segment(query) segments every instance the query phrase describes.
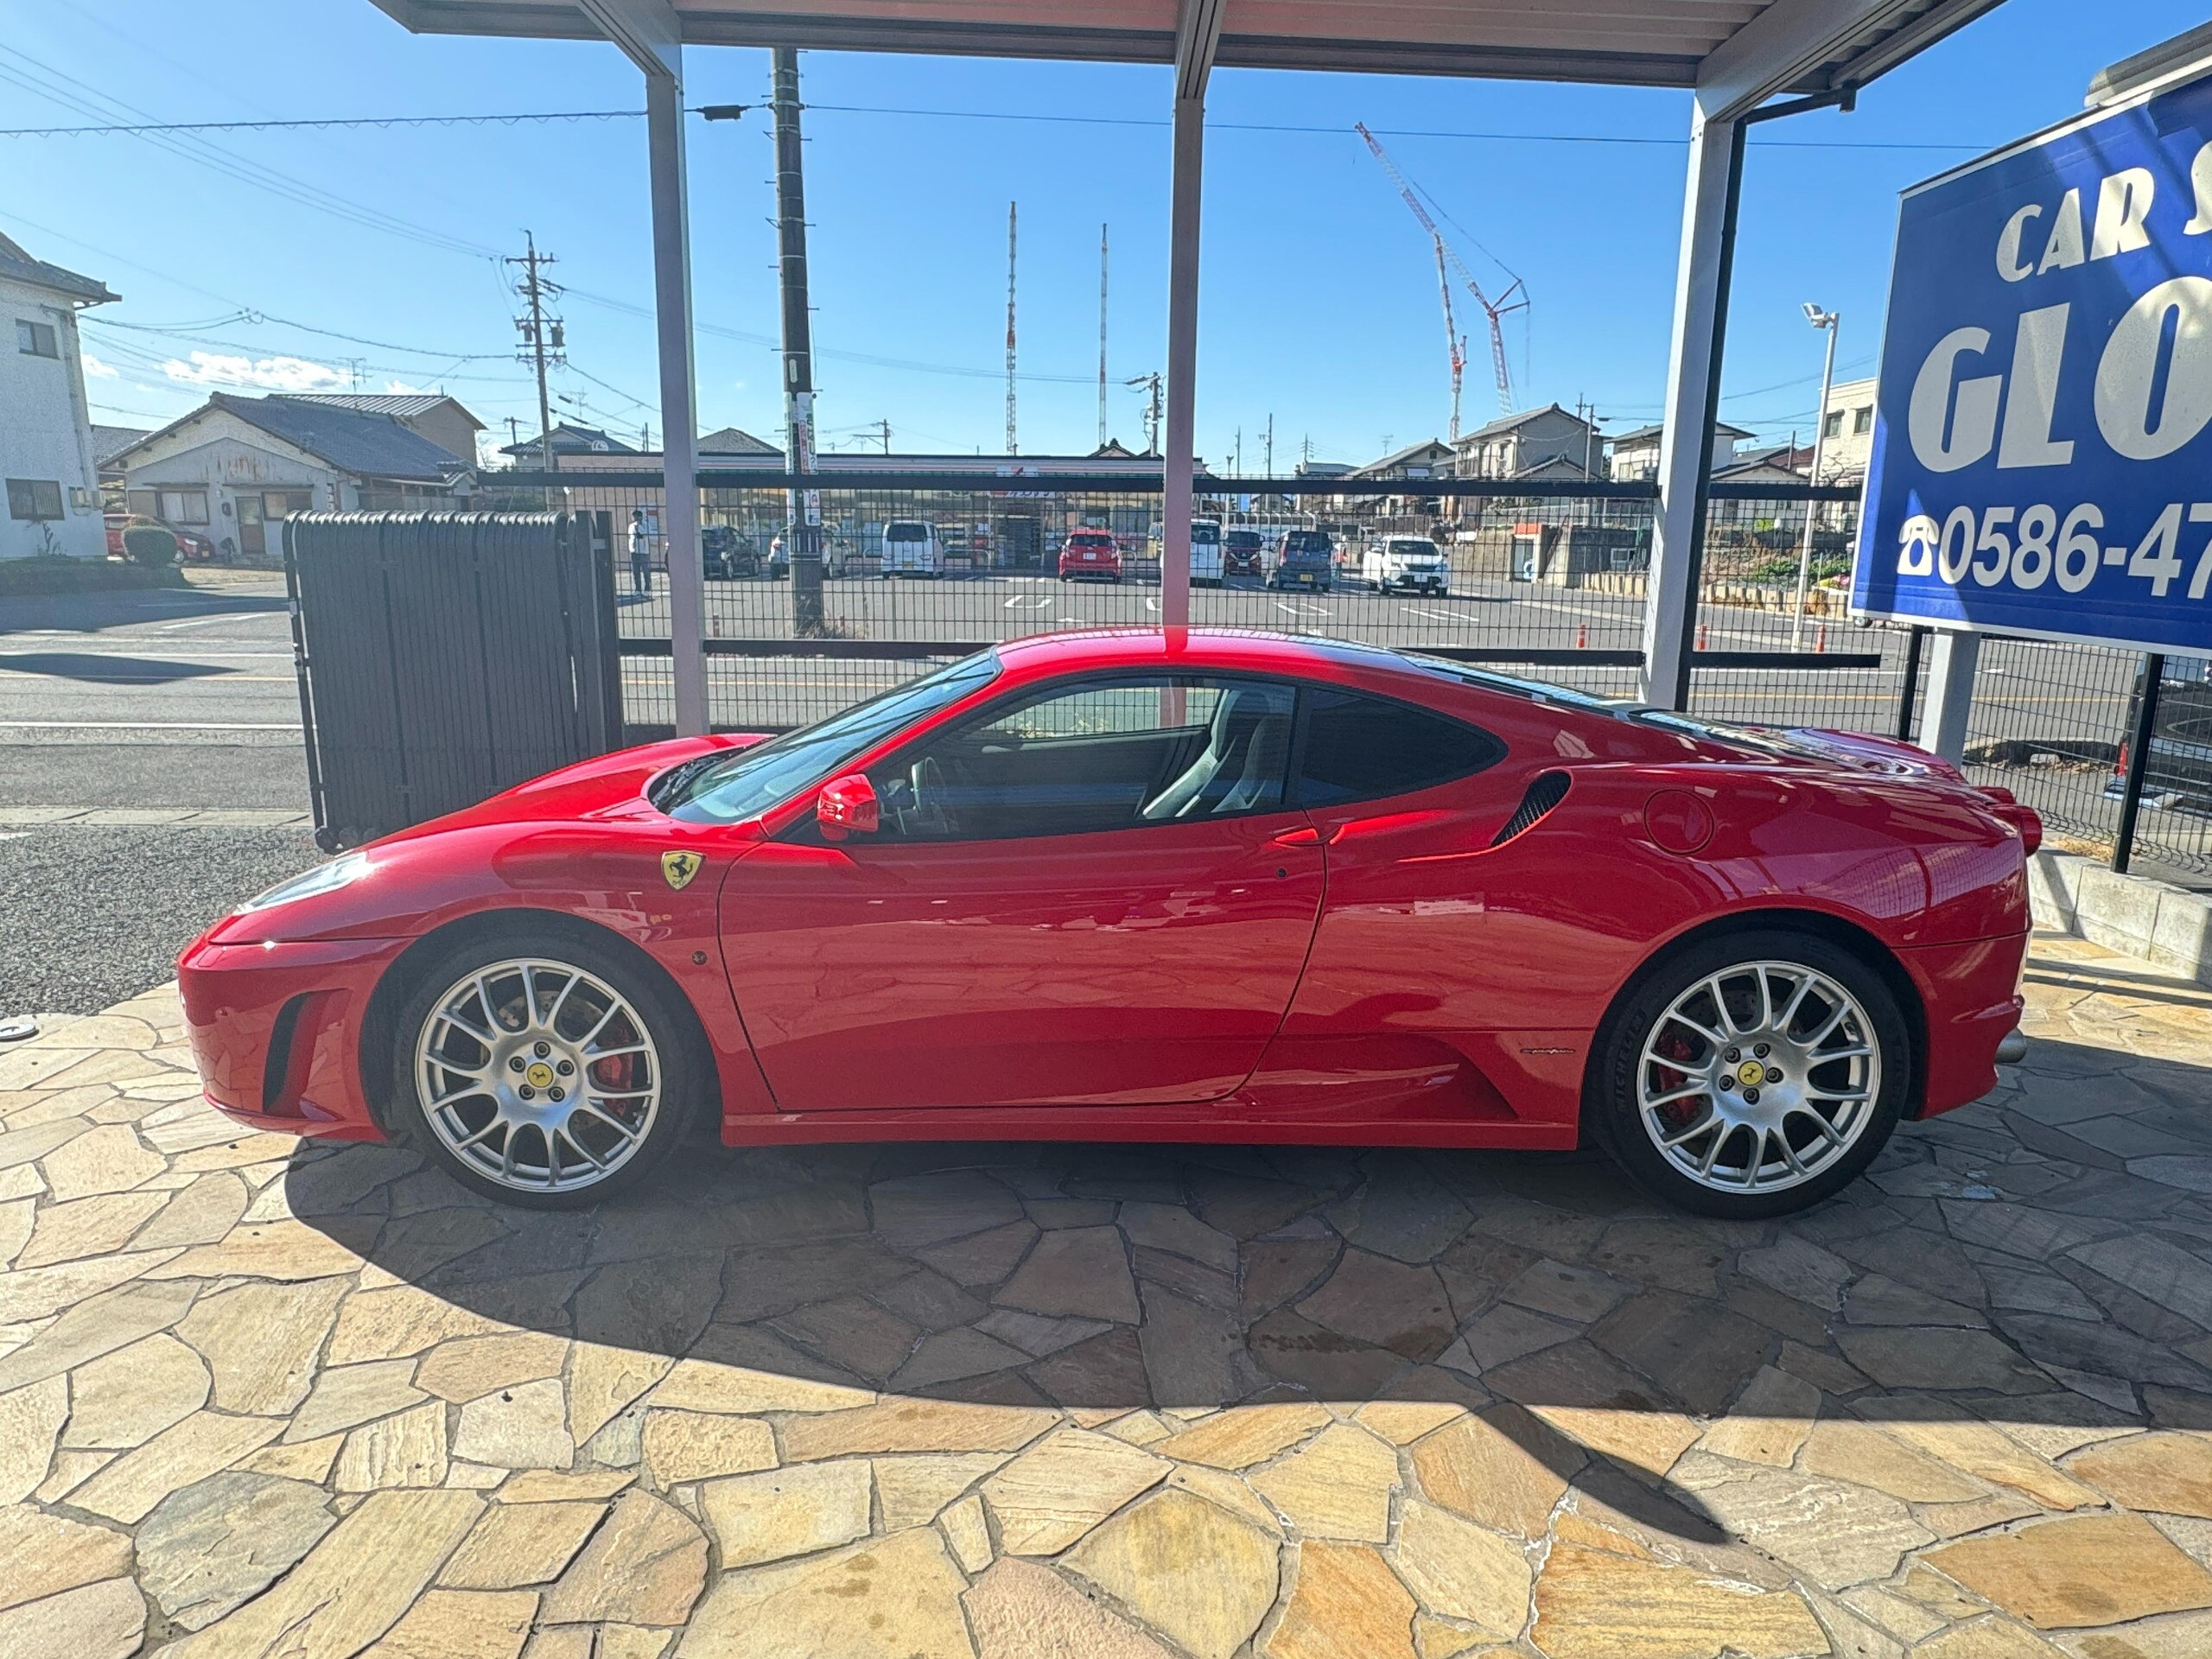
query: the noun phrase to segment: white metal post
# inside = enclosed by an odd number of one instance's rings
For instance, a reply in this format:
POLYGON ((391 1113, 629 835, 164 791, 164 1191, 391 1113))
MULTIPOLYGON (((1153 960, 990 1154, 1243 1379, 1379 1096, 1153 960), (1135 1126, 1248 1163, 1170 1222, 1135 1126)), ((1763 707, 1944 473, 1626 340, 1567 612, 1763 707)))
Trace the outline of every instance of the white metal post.
POLYGON ((1919 741, 1920 746, 1957 765, 1963 761, 1981 636, 1971 632, 1944 629, 1934 632, 1919 741))
POLYGON ((1190 619, 1190 553, 1194 486, 1194 400, 1204 104, 1202 97, 1176 99, 1173 108, 1169 270, 1170 283, 1166 400, 1160 617, 1166 626, 1185 626, 1190 619))
POLYGON ((1161 552, 1161 617, 1164 626, 1185 626, 1190 620, 1190 547, 1194 487, 1194 418, 1205 92, 1220 31, 1224 0, 1184 0, 1179 15, 1172 137, 1168 314, 1161 552))
POLYGON ((1714 345, 1726 291, 1726 227, 1736 160, 1736 121, 1707 119, 1700 113, 1694 116, 1670 347, 1658 482, 1660 487, 1648 579, 1640 696, 1653 706, 1673 709, 1682 702, 1689 632, 1695 626, 1695 548, 1711 442, 1714 345))
POLYGON ((703 574, 699 542, 699 497, 696 479, 696 410, 680 48, 660 55, 668 70, 645 72, 657 332, 660 378, 664 481, 663 537, 668 567, 675 727, 678 735, 702 735, 709 728, 703 639, 703 574))
MULTIPOLYGON (((1824 311, 1808 304, 1806 315, 1827 333, 1821 391, 1808 481, 1816 487, 1819 484, 1840 321, 1840 313, 1824 311)), ((1808 499, 1806 505, 1794 611, 1791 642, 1793 651, 1802 646, 1802 624, 1808 600, 1813 541, 1819 504, 1808 499)))

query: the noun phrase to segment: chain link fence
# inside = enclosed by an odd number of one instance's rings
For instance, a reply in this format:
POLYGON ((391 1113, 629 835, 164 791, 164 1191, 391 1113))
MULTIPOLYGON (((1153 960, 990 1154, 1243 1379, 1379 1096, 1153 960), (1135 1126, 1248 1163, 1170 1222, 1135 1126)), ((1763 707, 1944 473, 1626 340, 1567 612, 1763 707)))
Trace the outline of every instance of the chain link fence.
MULTIPOLYGON (((721 729, 781 729, 817 719, 985 644, 1071 627, 1159 625, 1160 497, 1156 486, 1093 476, 852 474, 823 489, 822 626, 796 626, 786 489, 754 475, 701 474, 709 718, 721 729), (1112 565, 1060 560, 1079 531, 1112 538, 1112 565)), ((1635 695, 1656 492, 1634 483, 1515 486, 1469 481, 1274 479, 1200 483, 1191 613, 1193 623, 1349 638, 1389 647, 1440 651, 1606 696, 1635 695), (1325 582, 1287 585, 1279 552, 1291 531, 1325 534, 1332 554, 1325 582)), ((1716 483, 1708 512, 1689 700, 1693 712, 1726 719, 1899 734, 1923 700, 1925 670, 1907 628, 1854 626, 1846 613, 1858 502, 1848 490, 1716 483)), ((2056 838, 2088 853, 2108 852, 2119 811, 2114 778, 2139 657, 2097 648, 1991 639, 1983 648, 1967 760, 1978 780, 2005 785, 2045 815, 2056 838)), ((626 718, 634 735, 674 728, 663 496, 656 473, 487 475, 488 505, 587 512, 610 542, 617 578, 626 718)), ((2156 766, 2138 830, 2139 856, 2179 872, 2212 873, 2212 796, 2166 789, 2156 766)), ((2159 756, 2193 733, 2212 779, 2212 702, 2199 677, 2161 703, 2159 756)))

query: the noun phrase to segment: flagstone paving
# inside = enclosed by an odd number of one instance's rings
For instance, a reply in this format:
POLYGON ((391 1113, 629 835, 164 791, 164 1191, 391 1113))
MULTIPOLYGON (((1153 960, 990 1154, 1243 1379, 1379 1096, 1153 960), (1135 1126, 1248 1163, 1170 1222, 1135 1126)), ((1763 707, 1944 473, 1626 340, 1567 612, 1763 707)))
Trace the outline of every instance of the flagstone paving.
POLYGON ((1902 1132, 1866 1181, 1812 1214, 1728 1226, 1661 1211, 1594 1160, 1305 1148, 918 1146, 697 1153, 639 1199, 583 1216, 505 1210, 477 1201, 406 1152, 244 1133, 199 1103, 173 992, 165 988, 0 1052, 0 1652, 12 1658, 863 1659, 2175 1659, 2212 1653, 2212 995, 2075 940, 2039 939, 2029 976, 2031 1055, 1985 1103, 1902 1132))

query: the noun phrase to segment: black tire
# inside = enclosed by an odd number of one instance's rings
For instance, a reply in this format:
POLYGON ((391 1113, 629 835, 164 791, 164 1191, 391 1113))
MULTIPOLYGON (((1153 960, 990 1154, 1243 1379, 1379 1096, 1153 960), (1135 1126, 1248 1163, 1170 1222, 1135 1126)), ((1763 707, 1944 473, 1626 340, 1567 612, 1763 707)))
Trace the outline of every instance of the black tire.
POLYGON ((502 1202, 538 1209, 578 1209, 601 1203, 648 1179, 682 1141, 714 1074, 694 1014, 677 993, 616 945, 553 929, 520 929, 463 943, 422 965, 393 1020, 389 1122, 394 1138, 420 1152, 471 1191, 502 1202), (507 1184, 473 1166, 432 1126, 416 1077, 416 1049, 435 1010, 468 976, 517 958, 579 969, 620 997, 641 1020, 658 1065, 658 1097, 650 1126, 621 1162, 603 1177, 556 1190, 507 1184))
MULTIPOLYGON (((1602 1024, 1584 1080, 1583 1117, 1593 1137, 1638 1185, 1665 1203, 1695 1213, 1727 1219, 1759 1219, 1792 1213, 1821 1203, 1858 1179, 1886 1143, 1905 1109, 1915 1073, 1912 1028, 1882 975, 1857 953, 1820 935, 1777 926, 1712 936, 1663 954, 1630 984, 1602 1024), (1702 981, 1760 962, 1797 965, 1830 979, 1857 1001, 1864 1014, 1879 1079, 1870 1109, 1853 1130, 1843 1152, 1795 1184, 1754 1191, 1719 1190, 1678 1166, 1646 1129, 1639 1100, 1640 1058, 1662 1015, 1702 981)), ((1694 1076, 1693 1065, 1684 1065, 1682 1077, 1694 1076)))

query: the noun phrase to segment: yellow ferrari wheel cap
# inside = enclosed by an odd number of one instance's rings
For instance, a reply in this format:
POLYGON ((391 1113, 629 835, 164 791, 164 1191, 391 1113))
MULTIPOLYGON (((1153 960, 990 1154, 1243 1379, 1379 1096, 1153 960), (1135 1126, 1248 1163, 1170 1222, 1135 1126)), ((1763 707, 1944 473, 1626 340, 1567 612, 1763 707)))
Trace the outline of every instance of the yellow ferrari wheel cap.
POLYGON ((663 852, 660 858, 661 869, 668 886, 674 890, 681 890, 692 880, 703 863, 703 857, 696 853, 686 851, 663 852))

